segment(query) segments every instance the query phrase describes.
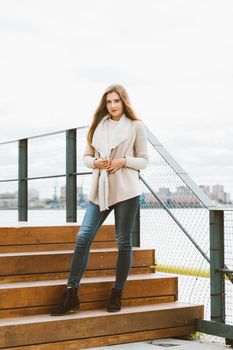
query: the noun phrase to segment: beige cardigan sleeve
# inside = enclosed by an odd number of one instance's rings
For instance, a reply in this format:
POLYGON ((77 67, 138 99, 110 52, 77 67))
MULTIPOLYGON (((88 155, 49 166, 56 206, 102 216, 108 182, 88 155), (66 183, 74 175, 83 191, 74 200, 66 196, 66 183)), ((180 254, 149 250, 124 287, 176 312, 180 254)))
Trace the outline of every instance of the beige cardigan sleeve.
POLYGON ((83 162, 86 167, 91 168, 95 168, 93 163, 94 163, 95 158, 96 159, 94 155, 94 149, 87 144, 83 157, 83 162))
POLYGON ((144 128, 142 123, 138 123, 136 139, 134 145, 134 156, 125 156, 126 160, 126 167, 131 168, 137 170, 145 169, 147 166, 149 161, 148 152, 148 146, 147 139, 144 128))

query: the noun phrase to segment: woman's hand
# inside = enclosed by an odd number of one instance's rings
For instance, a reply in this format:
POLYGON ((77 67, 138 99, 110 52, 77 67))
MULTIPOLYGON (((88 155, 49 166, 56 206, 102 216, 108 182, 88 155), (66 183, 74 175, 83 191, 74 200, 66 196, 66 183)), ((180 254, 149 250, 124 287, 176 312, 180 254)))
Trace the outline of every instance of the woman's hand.
POLYGON ((108 167, 107 168, 108 173, 112 174, 113 173, 114 173, 121 168, 125 166, 126 162, 126 158, 119 158, 117 159, 111 160, 111 161, 108 167))
POLYGON ((111 162, 111 159, 109 159, 111 158, 107 159, 97 158, 99 159, 95 159, 93 164, 95 168, 104 169, 105 169, 108 170, 106 169, 110 166, 111 162))

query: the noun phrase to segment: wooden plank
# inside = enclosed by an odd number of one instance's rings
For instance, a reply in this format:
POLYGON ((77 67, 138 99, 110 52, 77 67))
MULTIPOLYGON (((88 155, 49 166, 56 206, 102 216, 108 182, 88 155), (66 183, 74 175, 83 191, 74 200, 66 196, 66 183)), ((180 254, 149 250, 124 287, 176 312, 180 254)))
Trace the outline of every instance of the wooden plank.
MULTIPOLYGON (((22 275, 14 276, 16 275, 8 276, 1 276, 0 281, 0 285, 3 284, 10 283, 36 281, 42 281, 60 279, 67 279, 69 273, 67 272, 54 272, 52 273, 42 273, 22 275)), ((115 275, 115 267, 111 269, 93 270, 89 270, 84 273, 83 277, 94 277, 98 275, 99 276, 110 276, 115 275)), ((143 274, 154 273, 156 268, 152 267, 131 267, 130 272, 130 274, 143 274)))
MULTIPOLYGON (((29 227, 31 226, 23 227, 0 227, 0 246, 11 245, 33 244, 56 243, 71 243, 76 241, 78 231, 80 226, 76 225, 72 226, 66 225, 68 226, 43 226, 29 227)), ((96 241, 111 241, 115 240, 114 225, 103 225, 100 229, 96 237, 96 241)))
MULTIPOLYGON (((66 285, 67 280, 55 281, 31 282, 27 283, 9 284, 0 286, 0 310, 9 309, 24 308, 54 305, 58 303, 66 285)), ((123 295, 123 299, 133 299, 154 297, 163 296, 171 296, 176 297, 176 291, 177 277, 159 277, 153 274, 147 275, 139 275, 129 276, 127 282, 123 295)), ((94 302, 104 301, 108 301, 111 289, 115 279, 114 277, 100 277, 96 278, 84 278, 81 282, 81 287, 79 291, 80 301, 83 303, 93 303, 92 308, 95 308, 94 302)))
MULTIPOLYGON (((73 243, 51 243, 47 244, 43 243, 35 245, 36 244, 20 245, 10 245, 0 246, 0 253, 21 252, 29 252, 44 251, 48 251, 69 250, 73 250, 75 247, 75 242, 71 242, 73 243)), ((113 248, 117 248, 117 244, 116 241, 94 241, 92 244, 92 249, 113 248)))
MULTIPOLYGON (((15 317, 21 317, 33 315, 50 314, 54 306, 39 306, 37 307, 29 307, 13 309, 4 309, 0 310, 0 319, 4 318, 15 317)), ((122 299, 122 307, 130 306, 147 305, 153 304, 162 303, 174 302, 175 300, 174 296, 162 296, 158 297, 141 298, 133 299, 122 299)), ((90 302, 85 302, 81 303, 81 311, 87 310, 91 310, 104 309, 107 307, 107 301, 94 301, 90 302)))
POLYGON ((67 315, 66 317, 34 316, 16 319, 6 319, 1 321, 0 334, 0 348, 46 343, 88 338, 93 337, 101 337, 136 332, 151 331, 157 329, 161 329, 196 325, 196 320, 203 317, 203 307, 199 305, 191 305, 174 302, 176 303, 164 303, 145 306, 129 307, 123 308, 121 312, 112 314, 102 310, 88 311, 81 311, 75 314, 67 315))
MULTIPOLYGON (((180 336, 182 336, 193 333, 197 330, 195 325, 190 325, 192 326, 187 326, 155 330, 138 332, 119 334, 121 335, 115 335, 96 337, 85 339, 76 340, 43 344, 32 345, 30 346, 14 347, 14 350, 70 350, 88 349, 89 348, 104 346, 115 345, 125 343, 137 342, 142 341, 159 339, 180 336)), ((12 348, 5 348, 5 350, 12 350, 12 348)))
MULTIPOLYGON (((62 272, 69 271, 72 257, 73 251, 55 251, 53 252, 44 252, 22 253, 1 253, 0 257, 1 275, 11 275, 32 274, 41 273, 62 272)), ((87 270, 104 269, 110 269, 116 267, 117 251, 116 249, 109 250, 103 249, 101 250, 95 250, 91 251, 87 270)), ((154 250, 150 249, 141 249, 133 248, 133 253, 132 266, 137 267, 150 266, 154 265, 154 250)))

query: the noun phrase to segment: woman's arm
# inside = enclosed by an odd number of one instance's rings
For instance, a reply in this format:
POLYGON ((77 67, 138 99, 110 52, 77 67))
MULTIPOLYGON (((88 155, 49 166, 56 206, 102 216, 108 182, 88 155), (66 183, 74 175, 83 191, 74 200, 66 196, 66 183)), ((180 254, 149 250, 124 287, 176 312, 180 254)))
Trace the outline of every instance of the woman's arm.
POLYGON ((144 128, 142 124, 143 123, 138 123, 137 133, 134 145, 134 148, 135 156, 131 157, 132 156, 125 156, 126 160, 125 166, 133 169, 138 170, 145 169, 148 165, 149 161, 148 152, 148 143, 144 128))
POLYGON ((87 144, 85 151, 84 150, 83 161, 84 165, 89 168, 95 168, 94 161, 96 160, 94 150, 91 146, 87 144))
POLYGON ((91 146, 87 145, 83 156, 83 162, 85 166, 92 169, 96 168, 103 169, 107 169, 109 166, 111 162, 111 160, 109 159, 96 158, 95 156, 95 152, 93 148, 91 146))

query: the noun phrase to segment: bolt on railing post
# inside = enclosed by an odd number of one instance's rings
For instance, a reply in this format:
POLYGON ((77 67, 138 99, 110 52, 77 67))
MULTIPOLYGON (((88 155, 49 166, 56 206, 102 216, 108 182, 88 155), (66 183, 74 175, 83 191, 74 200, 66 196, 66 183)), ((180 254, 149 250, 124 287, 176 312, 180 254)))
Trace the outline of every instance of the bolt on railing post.
POLYGON ((224 268, 224 210, 210 210, 210 283, 211 305, 211 320, 219 322, 225 323, 225 278, 224 274, 219 270, 224 268))
POLYGON ((76 129, 71 129, 66 131, 66 221, 69 222, 76 222, 77 220, 77 182, 76 175, 73 174, 76 173, 76 129))
POLYGON ((21 139, 23 140, 19 140, 18 145, 18 220, 21 221, 27 221, 28 219, 28 183, 27 179, 28 175, 28 140, 26 139, 21 139))

